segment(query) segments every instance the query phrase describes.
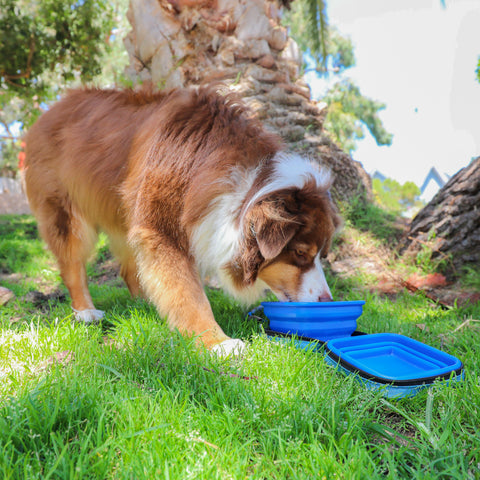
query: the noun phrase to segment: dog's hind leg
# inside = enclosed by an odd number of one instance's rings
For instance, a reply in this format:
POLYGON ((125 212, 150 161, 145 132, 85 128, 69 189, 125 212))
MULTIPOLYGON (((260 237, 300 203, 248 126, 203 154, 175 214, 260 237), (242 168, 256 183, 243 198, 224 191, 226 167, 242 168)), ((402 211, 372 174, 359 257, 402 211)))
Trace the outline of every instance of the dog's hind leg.
POLYGON ((95 309, 88 289, 86 269, 86 263, 95 243, 97 236, 95 229, 76 213, 70 202, 68 197, 54 194, 46 197, 40 205, 36 205, 35 213, 38 222, 40 233, 57 259, 61 276, 71 296, 72 306, 77 320, 87 323, 96 322, 104 316, 102 311, 95 309))
POLYGON ((143 291, 140 284, 135 258, 133 256, 125 258, 121 261, 120 273, 128 288, 132 297, 144 297, 143 291))
POLYGON ((129 290, 132 297, 143 297, 144 295, 141 287, 135 258, 132 249, 126 242, 125 236, 123 235, 109 233, 110 245, 112 251, 114 255, 120 263, 120 273, 129 290))

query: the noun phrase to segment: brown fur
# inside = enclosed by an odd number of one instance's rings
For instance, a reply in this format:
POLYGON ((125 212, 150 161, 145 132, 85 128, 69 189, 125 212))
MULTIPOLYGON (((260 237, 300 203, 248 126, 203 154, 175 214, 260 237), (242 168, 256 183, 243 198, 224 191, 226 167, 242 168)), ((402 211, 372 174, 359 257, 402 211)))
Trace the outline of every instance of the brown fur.
MULTIPOLYGON (((191 230, 209 213, 213 200, 232 187, 218 179, 228 178, 232 167, 255 168, 260 162, 273 158, 282 145, 278 137, 266 131, 233 96, 216 93, 215 89, 204 88, 196 90, 176 90, 166 93, 82 89, 73 91, 44 114, 30 130, 26 138, 25 184, 31 208, 37 218, 41 234, 57 258, 63 279, 71 295, 73 308, 80 311, 94 308, 87 286, 85 263, 100 229, 109 234, 112 250, 121 263, 121 273, 132 295, 144 294, 154 303, 162 316, 166 316, 171 327, 200 336, 205 346, 210 347, 228 338, 215 321, 196 268, 190 243, 191 230)), ((303 236, 300 242, 317 251, 327 247, 337 221, 326 195, 285 191, 280 197, 266 199, 249 212, 242 253, 228 267, 237 286, 251 284, 259 275, 267 278, 280 274, 266 263, 279 256, 281 263, 292 263, 292 248, 282 251, 302 226, 303 236), (279 215, 279 201, 283 206, 283 213, 279 215), (256 239, 252 237, 250 229, 255 229, 256 239)), ((266 182, 271 172, 267 163, 259 182, 266 182)))

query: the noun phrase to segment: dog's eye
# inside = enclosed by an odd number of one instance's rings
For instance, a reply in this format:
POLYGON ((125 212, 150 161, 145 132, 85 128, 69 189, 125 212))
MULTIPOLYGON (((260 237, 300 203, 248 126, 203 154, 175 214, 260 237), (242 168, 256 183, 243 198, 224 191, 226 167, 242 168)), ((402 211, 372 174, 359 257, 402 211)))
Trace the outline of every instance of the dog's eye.
POLYGON ((299 257, 303 259, 305 259, 307 255, 306 252, 300 249, 295 249, 295 254, 299 257))

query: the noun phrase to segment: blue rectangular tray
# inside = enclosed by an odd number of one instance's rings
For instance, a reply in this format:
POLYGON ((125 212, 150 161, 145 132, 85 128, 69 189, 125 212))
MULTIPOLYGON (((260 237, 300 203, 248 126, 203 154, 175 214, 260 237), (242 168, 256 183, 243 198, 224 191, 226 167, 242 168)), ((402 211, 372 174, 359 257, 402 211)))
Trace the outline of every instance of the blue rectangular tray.
POLYGON ((363 334, 357 331, 350 337, 338 338, 323 342, 313 338, 292 336, 268 330, 266 334, 278 340, 293 338, 298 348, 323 350, 325 360, 329 364, 338 368, 341 373, 356 375, 356 379, 370 389, 381 389, 384 396, 391 398, 399 398, 412 396, 437 381, 449 382, 462 380, 464 375, 462 362, 455 357, 437 349, 402 335, 389 333, 371 334, 363 334))

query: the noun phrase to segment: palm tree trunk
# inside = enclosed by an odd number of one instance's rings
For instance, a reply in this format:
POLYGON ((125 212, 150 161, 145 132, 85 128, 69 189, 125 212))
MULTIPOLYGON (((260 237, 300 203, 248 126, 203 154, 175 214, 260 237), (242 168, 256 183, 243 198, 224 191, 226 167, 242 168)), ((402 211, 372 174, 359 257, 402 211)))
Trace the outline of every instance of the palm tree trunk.
POLYGON ((480 262, 480 210, 478 206, 480 202, 480 157, 477 157, 467 166, 455 174, 434 197, 413 219, 408 232, 403 239, 400 246, 400 252, 405 257, 418 258, 419 253, 429 255, 428 259, 434 263, 443 261, 445 273, 455 276, 461 275, 463 267, 479 268, 480 262))
POLYGON ((301 79, 302 55, 293 39, 288 36, 287 30, 280 22, 283 6, 273 0, 130 0, 128 16, 132 29, 124 41, 131 60, 126 73, 133 83, 151 82, 158 88, 184 87, 220 80, 239 93, 255 113, 267 126, 281 135, 291 149, 329 166, 336 175, 332 194, 338 199, 350 199, 356 195, 365 200, 371 196, 370 179, 360 164, 354 161, 329 140, 328 136, 322 129, 327 104, 311 101, 309 86, 301 79))

